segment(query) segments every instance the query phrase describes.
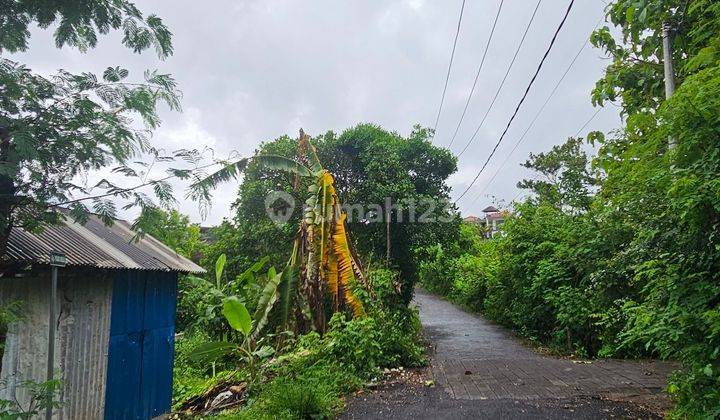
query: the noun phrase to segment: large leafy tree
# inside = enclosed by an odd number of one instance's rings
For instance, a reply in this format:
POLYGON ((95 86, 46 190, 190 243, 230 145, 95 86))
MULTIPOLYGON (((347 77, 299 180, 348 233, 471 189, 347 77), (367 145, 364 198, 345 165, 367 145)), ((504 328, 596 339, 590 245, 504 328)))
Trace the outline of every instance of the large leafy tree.
MULTIPOLYGON (((86 211, 91 208, 109 223, 115 214, 117 198, 127 199, 127 206, 152 207, 154 202, 140 187, 150 185, 161 204, 173 201, 168 177, 189 177, 190 170, 173 169, 162 179, 148 179, 149 163, 132 164, 133 158, 146 153, 153 162, 166 161, 177 156, 192 158, 194 153, 184 151, 168 156, 152 148, 148 140, 150 131, 158 126, 157 106, 162 102, 172 109, 179 109, 179 94, 175 81, 168 75, 148 70, 141 78, 131 78, 128 71, 120 67, 110 67, 101 75, 60 71, 53 75, 40 75, 21 63, 0 56, 0 255, 4 255, 8 235, 13 226, 33 229, 58 219, 58 207, 68 207, 76 219, 82 220, 86 211), (105 179, 91 186, 73 182, 78 176, 108 166, 114 166, 113 171, 130 178, 119 186, 105 179)), ((84 52, 96 46, 99 36, 116 29, 123 33, 122 43, 137 53, 153 47, 161 60, 172 53, 171 33, 157 15, 144 16, 132 2, 124 0, 93 0, 73 2, 0 1, 0 53, 26 51, 31 33, 29 27, 36 24, 42 29, 53 27, 56 47, 74 47, 84 52)))
MULTIPOLYGON (((429 142, 427 129, 415 128, 407 138, 371 124, 361 124, 338 135, 330 131, 312 139, 320 160, 334 178, 334 185, 341 202, 347 205, 348 215, 347 224, 360 255, 379 261, 385 260, 387 252, 388 227, 385 223, 386 205, 390 213, 390 264, 401 269, 404 283, 403 291, 406 299, 410 299, 418 265, 415 249, 454 238, 457 234, 460 221, 454 209, 448 205, 449 191, 446 180, 456 169, 456 161, 449 151, 434 146, 429 142), (358 211, 359 207, 365 210, 361 215, 358 211)), ((271 170, 251 161, 245 170, 235 207, 235 217, 215 230, 218 240, 208 253, 207 266, 226 249, 231 249, 228 270, 236 273, 264 255, 270 255, 275 265, 288 256, 289 249, 278 248, 278 243, 290 243, 295 233, 294 225, 300 221, 307 185, 284 172, 271 170), (287 224, 276 224, 267 216, 266 199, 272 191, 282 191, 293 196, 296 206, 287 224)), ((260 146, 257 155, 278 155, 294 158, 297 154, 297 141, 285 136, 260 146)), ((282 200, 271 204, 284 205, 282 200)))
POLYGON ((404 298, 409 302, 417 276, 418 262, 414 249, 444 241, 456 234, 460 221, 454 208, 449 202, 449 187, 446 183, 448 177, 457 170, 457 160, 448 150, 434 146, 428 140, 430 136, 428 130, 418 126, 406 137, 371 124, 361 124, 343 132, 340 136, 326 135, 319 139, 318 147, 321 158, 333 173, 337 173, 336 181, 339 194, 345 203, 359 205, 368 211, 374 209, 383 214, 373 215, 366 219, 354 217, 349 224, 351 231, 358 237, 358 247, 366 255, 372 255, 376 258, 389 258, 389 263, 399 268, 402 274, 404 298))

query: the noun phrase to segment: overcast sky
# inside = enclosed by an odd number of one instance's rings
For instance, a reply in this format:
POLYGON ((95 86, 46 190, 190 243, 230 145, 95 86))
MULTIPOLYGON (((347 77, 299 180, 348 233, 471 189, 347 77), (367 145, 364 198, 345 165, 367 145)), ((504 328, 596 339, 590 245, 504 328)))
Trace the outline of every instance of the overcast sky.
MULTIPOLYGON (((162 110, 163 125, 153 136, 153 145, 170 150, 208 146, 224 156, 233 149, 248 156, 260 142, 286 134, 296 136, 300 127, 312 135, 331 130, 338 132, 361 122, 372 122, 407 136, 415 123, 432 127, 440 100, 462 0, 414 0, 298 1, 282 0, 206 2, 176 1, 136 1, 143 13, 158 13, 173 32, 174 56, 160 62, 151 50, 139 55, 121 46, 119 34, 102 37, 97 48, 84 55, 68 48, 55 50, 50 31, 33 31, 29 52, 12 56, 38 72, 49 74, 60 68, 101 73, 107 66, 125 65, 137 79, 145 68, 173 74, 183 93, 183 113, 162 110)), ((575 134, 595 111, 589 100, 590 90, 608 62, 601 53, 588 45, 531 131, 490 185, 489 182, 603 13, 604 3, 592 0, 578 0, 535 85, 497 153, 472 190, 458 203, 464 216, 479 213, 482 208, 498 200, 509 202, 521 192, 514 185, 528 173, 518 165, 532 152, 541 152, 575 134)), ((457 197, 472 180, 500 135, 527 85, 567 7, 567 0, 543 0, 527 39, 494 108, 472 144, 459 160, 459 171, 451 177, 452 197, 457 197)), ((467 0, 448 90, 435 141, 436 145, 447 146, 460 116, 484 48, 500 0, 467 0)), ((456 153, 465 145, 482 118, 506 70, 534 8, 536 0, 505 0, 496 32, 465 120, 451 149, 456 153)), ((230 205, 236 195, 237 183, 229 183, 216 192, 214 205, 203 224, 215 224, 230 214, 230 205)), ((619 128, 618 109, 607 105, 583 132, 619 128)), ((197 205, 184 199, 179 185, 180 210, 201 223, 197 205)))

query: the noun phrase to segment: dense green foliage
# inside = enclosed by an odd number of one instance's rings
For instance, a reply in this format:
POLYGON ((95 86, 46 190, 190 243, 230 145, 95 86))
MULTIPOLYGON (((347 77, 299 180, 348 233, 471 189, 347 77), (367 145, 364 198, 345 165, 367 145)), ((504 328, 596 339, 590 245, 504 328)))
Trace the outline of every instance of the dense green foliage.
POLYGON ((448 295, 479 310, 491 318, 518 330, 521 334, 563 352, 589 356, 670 358, 682 361, 684 369, 673 376, 669 389, 677 404, 673 416, 717 418, 720 410, 720 195, 720 3, 702 0, 687 2, 618 0, 609 5, 609 20, 621 29, 623 40, 615 40, 608 29, 599 29, 591 38, 614 58, 592 96, 598 104, 621 97, 627 126, 610 136, 592 132, 587 138, 600 148, 593 159, 588 158, 574 138, 544 154, 532 155, 525 166, 541 175, 518 184, 533 191, 533 197, 517 205, 501 236, 460 254, 449 246, 421 249, 435 257, 423 264, 422 279, 429 289, 448 295), (664 100, 661 46, 661 23, 668 22, 673 29, 678 89, 668 101, 664 100))
MULTIPOLYGON (((418 343, 419 321, 415 312, 404 305, 389 305, 367 301, 369 308, 367 317, 348 321, 342 314, 336 314, 329 323, 330 330, 322 337, 314 332, 299 337, 293 345, 292 350, 279 358, 281 363, 271 368, 278 377, 268 384, 258 387, 256 400, 246 409, 240 412, 240 418, 274 418, 279 415, 284 418, 322 418, 335 416, 342 407, 339 397, 359 387, 364 383, 378 376, 380 368, 409 367, 424 364, 424 349, 418 343)), ((382 269, 370 274, 378 291, 386 296, 394 295, 398 299, 397 292, 392 289, 383 290, 385 286, 394 287, 388 279, 397 275, 382 269)))
MULTIPOLYGON (((351 205, 361 205, 367 209, 375 208, 387 211, 386 206, 391 205, 390 249, 390 264, 400 270, 403 284, 402 292, 407 304, 411 298, 418 262, 414 257, 412 250, 413 246, 446 241, 446 225, 459 224, 459 219, 449 206, 449 188, 446 184, 447 178, 456 171, 456 159, 448 150, 434 146, 428 141, 430 132, 417 126, 407 138, 372 125, 363 124, 347 130, 337 137, 328 132, 318 145, 321 158, 328 162, 329 169, 336 174, 338 192, 343 201, 351 205), (413 212, 416 217, 426 215, 439 219, 445 216, 450 222, 421 223, 416 220, 411 221, 413 212), (416 209, 409 208, 414 203, 416 209)), ((386 228, 383 223, 367 222, 356 218, 348 224, 362 253, 384 259, 386 253, 386 228)))
POLYGON ((178 253, 195 261, 201 259, 204 255, 206 244, 201 235, 201 230, 199 225, 190 223, 189 217, 180 213, 176 210, 165 211, 159 208, 154 207, 150 207, 138 217, 133 226, 136 231, 141 235, 148 234, 162 242, 178 253))
POLYGON ((488 286, 493 284, 497 269, 497 262, 496 241, 481 240, 479 227, 464 223, 460 228, 457 242, 448 247, 438 244, 416 250, 423 256, 420 266, 420 277, 425 288, 433 292, 449 296, 454 301, 473 310, 480 310, 486 295, 488 286))

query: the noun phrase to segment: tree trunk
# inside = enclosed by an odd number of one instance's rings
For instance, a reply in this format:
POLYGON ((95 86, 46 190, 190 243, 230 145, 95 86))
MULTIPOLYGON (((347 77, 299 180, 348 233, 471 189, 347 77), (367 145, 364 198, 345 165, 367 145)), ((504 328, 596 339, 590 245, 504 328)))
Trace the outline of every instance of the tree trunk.
POLYGON ((386 226, 386 259, 388 264, 390 263, 391 255, 391 209, 389 203, 386 202, 385 220, 386 226))
MULTIPOLYGON (((13 205, 15 201, 15 185, 12 177, 5 175, 0 175, 0 276, 4 269, 6 261, 6 256, 7 244, 12 226, 12 217, 13 205)), ((0 127, 0 163, 7 163, 9 158, 11 145, 9 131, 4 127, 0 127)))

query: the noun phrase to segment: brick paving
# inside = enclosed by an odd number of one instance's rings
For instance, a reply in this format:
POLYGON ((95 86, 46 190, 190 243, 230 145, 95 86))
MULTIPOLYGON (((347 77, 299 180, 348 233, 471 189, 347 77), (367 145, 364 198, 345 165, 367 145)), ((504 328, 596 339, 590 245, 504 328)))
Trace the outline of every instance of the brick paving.
POLYGON ((534 400, 551 398, 592 397, 620 400, 651 401, 666 400, 665 389, 667 375, 678 367, 672 362, 650 361, 609 360, 576 361, 556 358, 535 353, 506 330, 487 321, 480 316, 467 313, 456 306, 421 290, 416 290, 415 301, 419 308, 421 321, 426 335, 434 347, 432 370, 436 383, 444 388, 451 398, 465 400, 534 400))

